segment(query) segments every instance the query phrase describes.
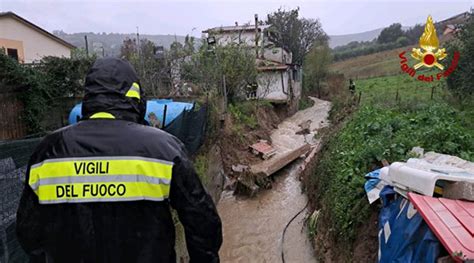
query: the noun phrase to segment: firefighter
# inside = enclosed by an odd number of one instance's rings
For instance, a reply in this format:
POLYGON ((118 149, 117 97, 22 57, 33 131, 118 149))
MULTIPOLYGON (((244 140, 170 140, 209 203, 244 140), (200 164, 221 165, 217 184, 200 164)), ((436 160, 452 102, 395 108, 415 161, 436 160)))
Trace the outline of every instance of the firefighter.
POLYGON ((351 79, 349 79, 349 90, 352 96, 353 95, 354 95, 356 90, 354 89, 356 89, 354 81, 351 79))
POLYGON ((218 251, 222 242, 221 222, 213 202, 204 189, 181 142, 173 136, 161 130, 143 125, 146 106, 143 89, 132 66, 124 60, 113 58, 104 58, 96 61, 86 77, 82 114, 85 118, 76 124, 60 129, 45 137, 30 158, 25 186, 17 214, 17 232, 18 240, 33 262, 176 262, 175 247, 175 231, 170 206, 176 210, 179 218, 184 227, 190 262, 219 262, 218 251))

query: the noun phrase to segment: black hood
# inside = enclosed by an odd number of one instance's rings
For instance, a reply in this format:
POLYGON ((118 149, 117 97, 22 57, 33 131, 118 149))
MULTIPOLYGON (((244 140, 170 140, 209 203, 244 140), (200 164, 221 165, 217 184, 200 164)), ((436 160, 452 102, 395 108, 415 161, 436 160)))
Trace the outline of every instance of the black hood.
POLYGON ((140 85, 137 74, 131 64, 126 60, 115 58, 98 58, 86 76, 85 91, 82 108, 82 115, 84 119, 88 119, 92 115, 99 112, 106 112, 112 114, 117 119, 127 120, 139 123, 143 123, 146 110, 146 101, 143 89, 140 85), (139 99, 135 97, 127 97, 126 95, 135 83, 139 85, 139 99))

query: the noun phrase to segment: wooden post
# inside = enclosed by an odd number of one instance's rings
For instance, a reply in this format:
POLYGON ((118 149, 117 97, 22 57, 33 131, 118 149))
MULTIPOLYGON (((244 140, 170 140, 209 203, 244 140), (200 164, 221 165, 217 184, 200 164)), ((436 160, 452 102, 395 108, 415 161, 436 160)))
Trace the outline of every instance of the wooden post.
POLYGON ((360 105, 361 97, 362 92, 361 91, 359 92, 358 105, 360 105))

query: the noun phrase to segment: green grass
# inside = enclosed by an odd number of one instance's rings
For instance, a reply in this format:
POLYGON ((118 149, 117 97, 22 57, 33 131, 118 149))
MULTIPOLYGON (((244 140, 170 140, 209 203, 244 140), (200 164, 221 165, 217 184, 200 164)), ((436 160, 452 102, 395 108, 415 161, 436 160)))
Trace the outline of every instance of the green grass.
POLYGON ((356 57, 342 61, 336 62, 330 66, 330 70, 334 72, 343 73, 346 78, 359 79, 363 79, 381 76, 396 75, 400 73, 400 59, 397 54, 408 48, 398 48, 400 49, 389 50, 368 55, 356 57))
MULTIPOLYGON (((347 121, 339 131, 327 137, 325 146, 321 152, 315 173, 310 177, 308 187, 311 198, 324 205, 321 211, 323 218, 332 218, 329 227, 336 235, 336 239, 350 243, 354 241, 357 228, 365 224, 370 212, 363 186, 365 182, 364 175, 382 165, 380 161, 384 159, 390 162, 403 161, 410 157, 408 153, 415 146, 421 146, 427 151, 433 151, 457 156, 474 162, 474 106, 470 102, 462 104, 453 102, 442 82, 427 83, 418 81, 406 75, 382 77, 356 81, 357 94, 362 91, 360 107, 347 121), (435 87, 433 100, 431 96, 432 87, 435 87)), ((344 106, 332 109, 343 113, 344 106)))
POLYGON ((229 104, 229 108, 228 106, 229 111, 233 117, 238 123, 237 125, 239 124, 248 126, 250 129, 254 129, 258 127, 258 124, 256 116, 256 107, 255 102, 251 101, 246 101, 242 102, 238 102, 233 104, 229 104))
POLYGON ((298 110, 303 110, 312 107, 314 105, 314 101, 312 100, 307 96, 302 96, 302 97, 299 103, 298 110))
POLYGON ((365 182, 364 175, 374 169, 381 166, 381 160, 385 159, 390 162, 407 160, 409 151, 415 146, 421 146, 427 151, 432 151, 459 156, 464 159, 474 161, 474 131, 466 127, 466 121, 461 118, 458 111, 445 103, 436 102, 415 109, 409 108, 390 108, 375 106, 365 106, 359 110, 340 132, 330 138, 327 143, 328 148, 321 153, 321 158, 315 173, 310 180, 310 184, 317 188, 317 192, 312 193, 331 209, 325 211, 333 219, 331 223, 339 238, 350 241, 355 237, 356 227, 366 222, 369 212, 369 206, 365 196, 363 185, 365 182))
POLYGON ((405 105, 414 104, 412 105, 432 101, 431 94, 434 87, 433 97, 433 101, 444 101, 448 94, 444 82, 440 81, 435 81, 430 83, 419 81, 404 74, 394 76, 380 77, 356 81, 357 96, 361 91, 361 105, 375 105, 386 104, 390 105, 401 104, 405 105))
POLYGON ((206 153, 205 154, 204 152, 198 155, 197 155, 194 161, 194 165, 196 172, 201 180, 202 183, 207 186, 209 182, 209 180, 207 176, 208 165, 208 161, 206 153))

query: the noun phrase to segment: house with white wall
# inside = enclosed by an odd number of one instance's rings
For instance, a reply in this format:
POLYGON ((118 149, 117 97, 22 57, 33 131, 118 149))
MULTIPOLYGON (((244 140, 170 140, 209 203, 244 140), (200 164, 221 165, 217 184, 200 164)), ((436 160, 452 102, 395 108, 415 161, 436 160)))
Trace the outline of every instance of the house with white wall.
POLYGON ((66 57, 70 58, 72 49, 76 47, 23 18, 12 12, 2 12, 0 15, 0 48, 3 48, 5 54, 15 59, 21 63, 32 63, 40 60, 46 56, 66 57))
POLYGON ((299 101, 301 94, 301 80, 302 74, 301 67, 292 63, 292 54, 287 48, 277 46, 269 39, 269 31, 270 25, 246 25, 240 26, 236 24, 235 26, 227 26, 211 28, 204 31, 204 37, 211 38, 215 41, 217 45, 227 45, 231 43, 243 44, 249 47, 250 51, 255 53, 256 57, 256 63, 259 74, 257 78, 257 89, 247 94, 248 99, 263 99, 278 103, 290 103, 294 101, 299 101))

